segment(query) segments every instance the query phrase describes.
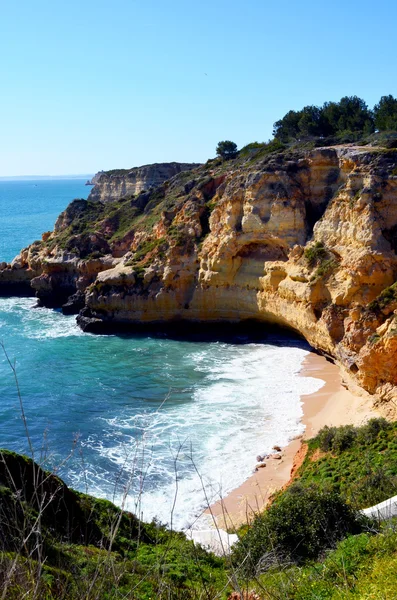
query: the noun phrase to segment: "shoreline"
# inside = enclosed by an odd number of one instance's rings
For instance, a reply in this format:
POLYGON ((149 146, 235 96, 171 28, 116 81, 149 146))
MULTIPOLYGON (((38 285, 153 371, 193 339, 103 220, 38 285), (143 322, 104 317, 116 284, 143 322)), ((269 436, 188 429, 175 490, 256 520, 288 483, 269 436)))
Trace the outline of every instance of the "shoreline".
POLYGON ((316 435, 321 428, 326 425, 338 426, 347 424, 360 425, 370 418, 381 414, 373 408, 372 397, 349 381, 350 390, 344 382, 344 375, 338 366, 320 355, 311 352, 304 358, 299 375, 305 377, 311 377, 322 380, 324 384, 318 391, 301 397, 303 415, 301 421, 305 426, 304 434, 293 439, 280 451, 281 459, 270 458, 266 460, 266 466, 253 473, 244 483, 208 508, 204 512, 208 519, 213 521, 213 527, 229 530, 234 530, 252 519, 254 515, 265 508, 273 494, 288 484, 292 474, 304 460, 305 452, 303 442, 316 435))

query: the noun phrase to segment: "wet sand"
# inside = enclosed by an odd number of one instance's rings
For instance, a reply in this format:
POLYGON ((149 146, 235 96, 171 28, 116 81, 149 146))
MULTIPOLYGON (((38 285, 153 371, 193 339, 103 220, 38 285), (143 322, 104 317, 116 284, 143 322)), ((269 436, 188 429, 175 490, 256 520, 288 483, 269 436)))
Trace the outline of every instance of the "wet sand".
MULTIPOLYGON (((267 504, 272 494, 287 484, 291 477, 291 470, 298 467, 304 456, 304 448, 303 441, 312 437, 325 425, 336 426, 347 424, 360 425, 370 418, 379 415, 372 406, 371 397, 349 381, 349 390, 345 387, 339 367, 321 356, 311 352, 305 359, 301 371, 301 376, 314 377, 326 382, 319 391, 302 397, 303 421, 305 428, 303 436, 292 440, 281 452, 281 460, 270 458, 266 460, 266 467, 259 469, 240 486, 211 506, 205 512, 212 517, 217 527, 230 530, 250 521, 254 514, 262 510, 267 504)), ((253 471, 256 464, 253 456, 253 471)))

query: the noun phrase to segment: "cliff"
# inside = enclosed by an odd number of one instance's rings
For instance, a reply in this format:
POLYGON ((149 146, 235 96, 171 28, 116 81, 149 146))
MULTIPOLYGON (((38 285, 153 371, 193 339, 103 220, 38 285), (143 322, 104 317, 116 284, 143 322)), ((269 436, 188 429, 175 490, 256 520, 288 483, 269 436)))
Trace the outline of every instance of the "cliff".
POLYGON ((385 411, 393 412, 397 395, 397 283, 397 151, 348 145, 325 148, 267 153, 266 146, 246 152, 233 161, 214 160, 178 175, 154 189, 110 202, 76 200, 60 215, 53 232, 23 251, 12 264, 0 270, 0 290, 31 286, 42 305, 62 306, 67 313, 82 309, 77 321, 86 330, 99 331, 153 324, 186 321, 197 323, 237 323, 248 319, 287 326, 302 334, 315 348, 331 356, 364 388, 384 403, 385 411))
POLYGON ((156 187, 181 172, 200 166, 197 164, 181 163, 174 162, 168 163, 152 164, 134 168, 130 170, 123 170, 103 171, 96 174, 93 178, 91 182, 94 186, 90 193, 88 200, 106 202, 114 201, 126 196, 132 196, 137 194, 152 187, 156 187))

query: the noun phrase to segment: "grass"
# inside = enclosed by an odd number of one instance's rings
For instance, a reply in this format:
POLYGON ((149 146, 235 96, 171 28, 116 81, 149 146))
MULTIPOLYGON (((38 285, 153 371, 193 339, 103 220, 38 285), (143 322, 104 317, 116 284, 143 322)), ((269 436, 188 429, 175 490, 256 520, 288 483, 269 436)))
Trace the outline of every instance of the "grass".
MULTIPOLYGON (((362 522, 362 532, 351 535, 346 532, 339 542, 333 535, 333 528, 328 530, 326 515, 334 501, 345 503, 354 510, 375 504, 397 493, 397 423, 390 423, 383 419, 371 419, 365 426, 324 427, 315 438, 308 441, 307 455, 297 474, 297 480, 290 488, 276 495, 273 505, 264 515, 257 516, 251 525, 240 532, 242 538, 235 556, 240 567, 240 585, 247 590, 255 589, 261 599, 320 600, 397 598, 397 523, 392 522, 382 525, 362 522), (318 501, 324 503, 324 508, 318 513, 318 501)), ((342 503, 335 514, 345 510, 342 503)))
POLYGON ((387 600, 397 597, 397 532, 392 528, 386 528, 376 536, 366 533, 349 537, 339 543, 334 551, 329 552, 324 560, 300 567, 293 567, 286 565, 274 568, 250 584, 260 595, 262 599, 281 600, 340 600, 344 599, 359 600, 387 600))
POLYGON ((266 143, 265 142, 261 143, 255 142, 249 144, 245 146, 240 150, 238 154, 239 158, 248 158, 251 162, 259 160, 264 157, 269 155, 273 153, 278 153, 286 149, 286 145, 276 139, 274 139, 266 143))
POLYGON ((337 491, 344 499, 358 508, 364 508, 375 504, 397 494, 397 423, 390 424, 384 420, 374 419, 367 425, 357 428, 350 426, 335 428, 326 427, 314 438, 308 442, 308 452, 304 462, 297 475, 301 484, 309 484, 314 483, 328 486, 337 491))
POLYGON ((186 231, 185 227, 182 223, 181 225, 171 225, 168 230, 168 234, 169 238, 173 241, 176 246, 183 248, 190 252, 194 249, 193 243, 196 238, 194 238, 186 231))
POLYGON ((136 283, 141 284, 143 283, 145 272, 148 266, 157 258, 163 259, 168 246, 168 242, 164 237, 157 239, 149 239, 142 241, 134 253, 133 257, 124 263, 127 266, 131 266, 134 268, 136 283))
POLYGON ((63 229, 54 233, 52 237, 44 244, 51 250, 57 246, 62 249, 66 250, 70 250, 74 244, 75 238, 84 234, 91 234, 95 232, 104 215, 105 210, 104 205, 100 203, 90 202, 83 200, 78 200, 72 202, 67 208, 64 213, 68 222, 67 226, 63 229))
POLYGON ((133 258, 127 264, 134 264, 141 261, 146 258, 149 253, 153 253, 153 251, 157 249, 161 246, 165 244, 165 238, 159 238, 152 240, 146 240, 141 243, 137 248, 134 253, 133 258))

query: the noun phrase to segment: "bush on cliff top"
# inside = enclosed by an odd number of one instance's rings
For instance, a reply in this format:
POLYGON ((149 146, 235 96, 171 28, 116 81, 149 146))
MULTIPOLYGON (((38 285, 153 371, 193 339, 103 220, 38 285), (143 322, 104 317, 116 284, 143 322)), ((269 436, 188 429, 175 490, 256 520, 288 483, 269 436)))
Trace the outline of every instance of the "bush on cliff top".
POLYGON ((237 145, 233 142, 229 140, 219 142, 216 148, 216 152, 217 156, 221 157, 222 159, 227 160, 237 157, 237 149, 238 151, 237 145))
POLYGON ((245 574, 257 574, 280 561, 300 562, 316 558, 327 548, 333 547, 337 541, 349 534, 359 533, 364 525, 355 512, 336 492, 314 484, 307 486, 294 484, 277 498, 266 512, 256 517, 246 534, 233 549, 233 562, 245 574))

